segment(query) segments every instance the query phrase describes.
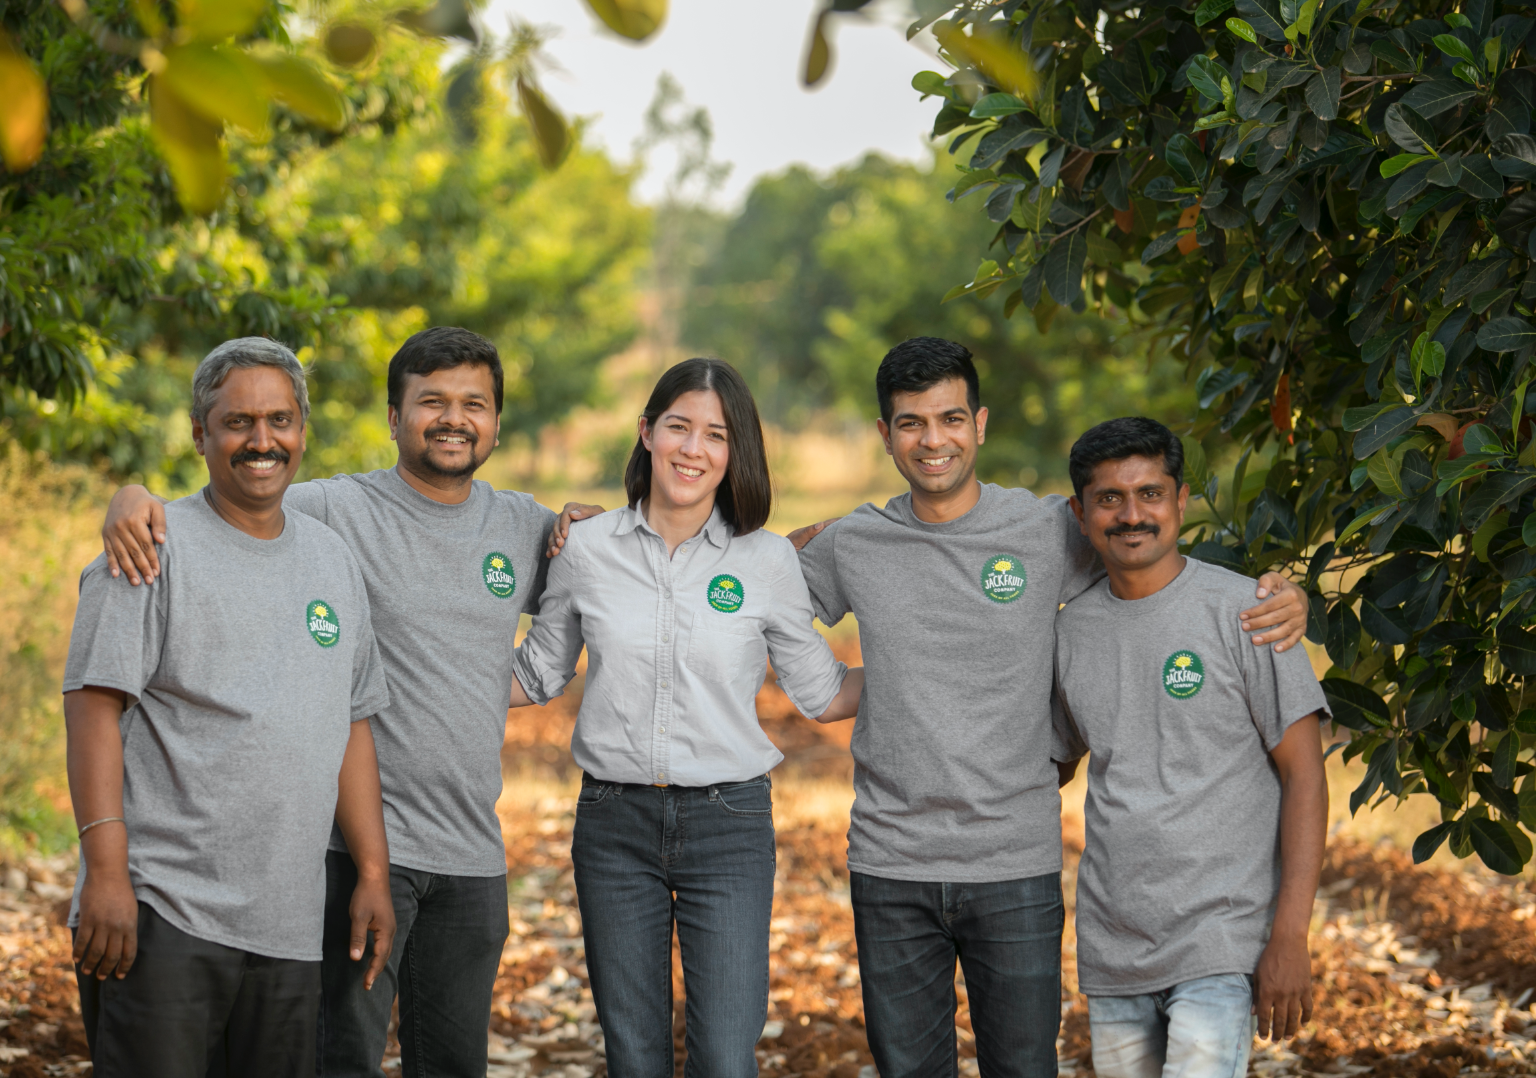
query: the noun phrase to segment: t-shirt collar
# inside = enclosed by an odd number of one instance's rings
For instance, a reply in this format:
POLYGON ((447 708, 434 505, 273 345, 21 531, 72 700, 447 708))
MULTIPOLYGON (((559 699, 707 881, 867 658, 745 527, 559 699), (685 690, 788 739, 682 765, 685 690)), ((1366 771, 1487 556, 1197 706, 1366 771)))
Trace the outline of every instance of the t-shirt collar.
POLYGON ((1169 602, 1174 601, 1200 571, 1200 563, 1192 556, 1184 554, 1184 567, 1177 576, 1156 592, 1135 600, 1122 599, 1113 594, 1108 577, 1103 578, 1103 601, 1118 614, 1137 614, 1155 612, 1169 602))

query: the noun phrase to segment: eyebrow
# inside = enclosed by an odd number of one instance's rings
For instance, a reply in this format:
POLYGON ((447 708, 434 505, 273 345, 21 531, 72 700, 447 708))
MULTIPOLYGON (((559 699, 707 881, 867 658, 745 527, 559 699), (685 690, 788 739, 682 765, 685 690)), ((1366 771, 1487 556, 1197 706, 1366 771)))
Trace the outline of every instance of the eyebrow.
MULTIPOLYGON (((936 418, 945 418, 958 415, 967 417, 971 414, 968 408, 957 406, 939 414, 936 418)), ((925 419, 922 414, 911 412, 902 412, 893 417, 893 422, 898 422, 908 419, 925 419)))
MULTIPOLYGON (((662 421, 673 419, 678 419, 687 422, 692 422, 690 417, 676 413, 668 413, 662 417, 662 421)), ((728 430, 727 424, 710 422, 706 426, 713 428, 724 430, 728 430)))

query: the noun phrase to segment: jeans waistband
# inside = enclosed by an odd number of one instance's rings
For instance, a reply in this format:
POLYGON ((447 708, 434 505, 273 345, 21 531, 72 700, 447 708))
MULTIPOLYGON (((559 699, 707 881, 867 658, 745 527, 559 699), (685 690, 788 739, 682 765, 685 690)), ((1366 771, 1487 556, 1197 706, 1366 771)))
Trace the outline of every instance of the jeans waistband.
POLYGON ((678 784, 657 784, 616 782, 602 779, 583 771, 582 783, 610 786, 623 790, 644 790, 656 788, 672 790, 678 792, 697 791, 704 792, 715 789, 737 787, 765 783, 771 787, 771 776, 766 773, 749 779, 715 783, 699 786, 689 786, 678 784))

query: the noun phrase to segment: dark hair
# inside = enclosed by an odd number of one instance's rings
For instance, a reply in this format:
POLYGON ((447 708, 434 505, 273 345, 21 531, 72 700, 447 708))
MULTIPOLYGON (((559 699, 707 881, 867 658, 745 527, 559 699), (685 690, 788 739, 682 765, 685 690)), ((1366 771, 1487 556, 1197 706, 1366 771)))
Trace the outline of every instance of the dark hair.
POLYGON ((915 337, 907 340, 891 349, 882 360, 876 373, 876 389, 881 418, 889 424, 892 416, 892 396, 897 392, 920 393, 944 381, 955 378, 964 379, 967 389, 967 402, 973 416, 980 410, 979 378, 969 350, 959 343, 935 337, 915 337))
POLYGON ((1173 479, 1177 489, 1183 484, 1184 453, 1181 441, 1170 429, 1158 421, 1144 417, 1122 417, 1098 424, 1083 434, 1072 447, 1069 458, 1069 471, 1075 494, 1081 499, 1085 487, 1092 479, 1095 468, 1100 462, 1121 460, 1134 456, 1161 459, 1164 472, 1173 479))
MULTIPOLYGON (((759 413, 752 395, 741 375, 730 365, 718 359, 692 358, 671 367, 660 377, 642 413, 648 426, 653 426, 660 415, 686 392, 713 390, 721 402, 727 429, 729 459, 725 476, 716 492, 716 505, 737 536, 761 529, 770 515, 772 498, 771 483, 759 413)), ((629 505, 636 507, 651 492, 652 456, 638 437, 625 471, 625 487, 629 505)))
POLYGON ((491 341, 469 330, 451 326, 438 326, 417 332, 404 343, 390 360, 387 378, 387 401, 390 406, 399 409, 406 375, 420 376, 468 364, 486 367, 492 375, 494 403, 498 416, 502 411, 504 391, 504 372, 497 349, 491 341))

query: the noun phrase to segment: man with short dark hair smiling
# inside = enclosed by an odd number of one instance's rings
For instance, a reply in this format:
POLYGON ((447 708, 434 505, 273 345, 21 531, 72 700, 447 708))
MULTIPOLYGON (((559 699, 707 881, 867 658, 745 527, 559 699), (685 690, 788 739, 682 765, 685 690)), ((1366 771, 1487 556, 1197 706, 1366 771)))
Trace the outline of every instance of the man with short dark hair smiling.
MULTIPOLYGON (((1052 762, 1051 669, 1057 608, 1090 586, 1102 571, 1063 498, 979 483, 974 472, 988 421, 971 355, 961 344, 935 338, 914 338, 891 349, 876 372, 880 434, 910 490, 881 508, 866 504, 839 521, 793 534, 818 618, 832 626, 851 611, 858 621, 867 682, 852 737, 855 790, 848 860, 867 1029, 877 1067, 884 1078, 952 1074, 956 1065, 955 962, 963 967, 980 1068, 997 1078, 1055 1075, 1060 1009, 1061 886, 1060 774, 1052 762)), ((1258 632, 1252 643, 1295 644, 1305 628, 1305 597, 1276 574, 1265 574, 1258 595, 1274 597, 1243 614, 1243 629, 1258 632)))
POLYGON ((192 435, 210 473, 207 487, 164 508, 174 534, 161 553, 161 576, 155 588, 134 588, 110 575, 103 555, 85 569, 64 681, 70 789, 80 830, 82 863, 71 915, 84 1020, 96 1074, 108 1078, 200 1078, 211 1072, 254 1078, 297 1078, 313 1074, 326 882, 325 847, 334 822, 359 866, 344 901, 343 949, 361 984, 372 984, 396 934, 374 744, 369 720, 390 702, 361 571, 343 541, 323 524, 283 508, 283 496, 302 458, 308 402, 303 369, 288 348, 257 337, 225 342, 199 363, 193 382, 192 435), (374 932, 372 959, 362 966, 368 932, 374 932))
POLYGON ((1058 689, 1064 708, 1056 759, 1070 762, 1090 751, 1085 852, 1079 866, 1076 912, 1080 988, 1088 997, 1095 1072, 1103 1078, 1230 1078, 1247 1073, 1254 1014, 1260 1036, 1289 1037, 1310 1018, 1312 1006, 1307 933, 1324 849, 1328 802, 1318 726, 1325 702, 1304 650, 1277 653, 1247 646, 1237 624, 1255 581, 1178 553, 1187 499, 1181 442, 1165 425, 1133 416, 1100 424, 1083 435, 1071 450, 1072 508, 1109 575, 1066 605, 1056 620, 1058 689))
MULTIPOLYGON (((378 755, 391 857, 390 882, 400 929, 379 988, 367 992, 359 972, 347 958, 348 897, 358 869, 341 834, 330 841, 318 1075, 322 1078, 383 1077, 381 1066, 397 992, 404 1071, 450 1078, 484 1076, 493 985, 509 928, 505 848, 495 807, 502 788, 500 756, 512 679, 513 644, 521 613, 537 611, 546 576, 545 545, 557 516, 523 492, 499 490, 473 478, 498 442, 504 388, 502 364, 494 343, 464 328, 435 326, 409 337, 391 360, 388 373, 388 420, 400 456, 394 468, 301 483, 289 488, 284 506, 335 528, 359 559, 373 605, 375 626, 393 698, 377 719, 378 755)), ((165 525, 154 517, 159 508, 143 488, 126 488, 115 496, 104 531, 109 549, 132 578, 153 576, 154 537, 164 542, 165 525)), ((602 508, 567 506, 571 516, 592 515, 602 508)))

